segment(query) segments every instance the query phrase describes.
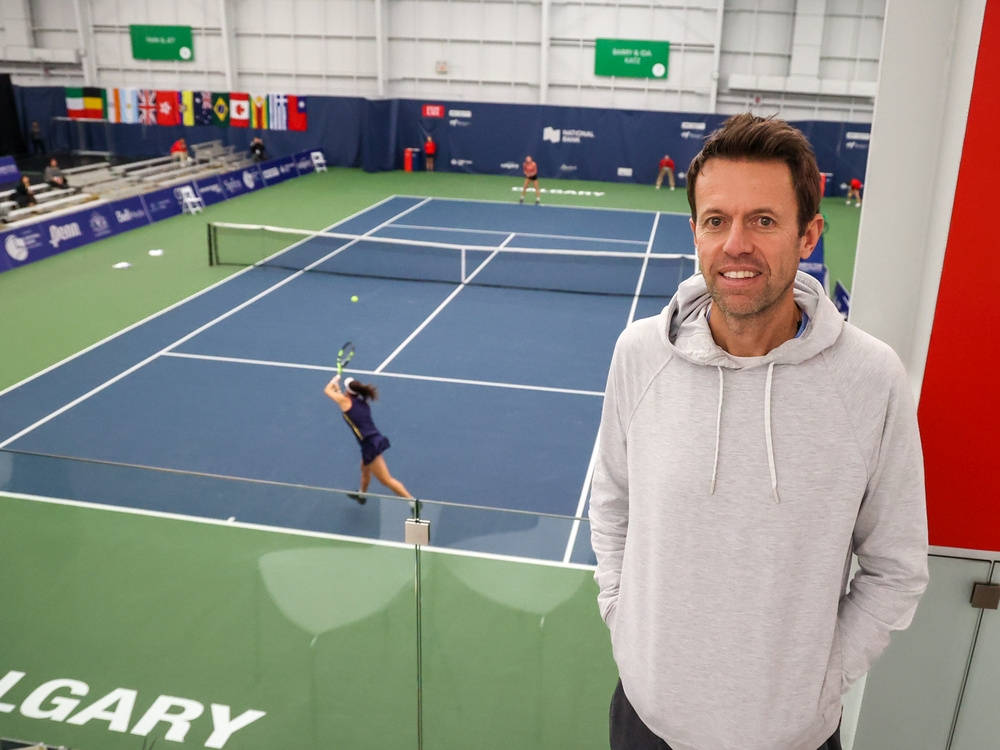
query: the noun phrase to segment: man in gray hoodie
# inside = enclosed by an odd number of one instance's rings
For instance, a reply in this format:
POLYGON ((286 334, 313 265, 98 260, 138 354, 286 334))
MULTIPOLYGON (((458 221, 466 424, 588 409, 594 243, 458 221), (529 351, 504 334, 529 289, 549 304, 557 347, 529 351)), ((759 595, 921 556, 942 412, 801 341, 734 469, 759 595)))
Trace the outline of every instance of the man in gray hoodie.
POLYGON ((927 581, 927 538, 922 461, 915 406, 903 366, 890 347, 845 322, 816 280, 796 269, 810 255, 822 232, 818 168, 803 134, 783 121, 745 114, 731 118, 708 139, 686 174, 700 273, 683 282, 662 314, 630 324, 617 342, 607 385, 589 510, 601 615, 609 626, 620 679, 611 706, 611 745, 614 750, 838 750, 842 692, 865 673, 889 642, 890 632, 908 627, 927 581), (852 553, 856 553, 860 569, 849 581, 852 553))

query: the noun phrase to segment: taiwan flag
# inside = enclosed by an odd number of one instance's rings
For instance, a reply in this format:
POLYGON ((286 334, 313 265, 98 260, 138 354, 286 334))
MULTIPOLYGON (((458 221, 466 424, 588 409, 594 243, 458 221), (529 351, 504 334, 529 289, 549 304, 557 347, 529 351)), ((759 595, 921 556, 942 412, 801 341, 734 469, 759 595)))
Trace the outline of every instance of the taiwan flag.
POLYGON ((193 98, 194 120, 196 125, 209 125, 213 124, 212 100, 212 96, 211 92, 199 91, 195 91, 193 98))
POLYGON ((250 124, 250 99, 248 93, 235 92, 231 92, 229 97, 230 101, 230 125, 233 127, 248 128, 250 124))
POLYGON ((303 131, 307 130, 307 120, 306 97, 300 96, 288 95, 287 116, 289 130, 298 131, 303 131))
POLYGON ((157 125, 174 126, 180 124, 179 96, 177 91, 156 91, 156 97, 157 125))
POLYGON ((156 92, 151 90, 139 90, 138 97, 139 123, 145 125, 153 125, 157 123, 156 98, 156 92))

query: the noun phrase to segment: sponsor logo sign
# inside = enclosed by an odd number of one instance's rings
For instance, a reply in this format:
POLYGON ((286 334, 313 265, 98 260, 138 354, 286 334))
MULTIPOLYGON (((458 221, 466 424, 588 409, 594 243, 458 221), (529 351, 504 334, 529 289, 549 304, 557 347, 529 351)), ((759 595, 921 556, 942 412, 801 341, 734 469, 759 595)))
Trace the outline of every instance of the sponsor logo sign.
POLYGON ((139 198, 135 197, 116 202, 112 205, 111 210, 118 230, 123 231, 139 225, 143 225, 148 223, 148 217, 139 198))
POLYGON ((861 150, 867 150, 870 139, 870 133, 855 131, 849 131, 845 133, 845 148, 852 150, 856 149, 861 150))
POLYGON ((258 180, 261 179, 256 171, 244 170, 242 173, 242 181, 248 190, 253 190, 259 188, 258 180))
POLYGON ((288 178, 296 175, 294 160, 291 156, 283 158, 272 160, 261 165, 261 173, 263 180, 265 186, 269 186, 283 181, 288 178))
POLYGON ((15 183, 20 180, 21 174, 13 156, 2 156, 0 159, 0 185, 11 183, 15 183))
POLYGON ((196 185, 197 191, 206 205, 211 205, 229 198, 217 177, 212 178, 197 180, 196 185))
POLYGON ((82 237, 83 233, 78 222, 73 221, 65 223, 51 223, 48 228, 49 244, 54 248, 58 248, 60 243, 82 237))
POLYGON ((421 112, 423 118, 444 118, 445 114, 445 106, 438 104, 423 104, 421 112))
POLYGON ((574 172, 578 170, 578 165, 573 165, 561 164, 558 171, 566 173, 570 172, 574 172))
POLYGON ((500 169, 511 170, 516 170, 520 168, 520 164, 517 162, 511 161, 507 161, 500 164, 500 169))
POLYGON ((452 158, 449 163, 453 166, 462 167, 469 167, 473 165, 473 160, 467 159, 456 158, 452 158))
MULTIPOLYGON (((571 189, 547 188, 541 188, 539 192, 555 195, 562 195, 585 196, 600 197, 605 195, 605 192, 601 191, 579 190, 571 189)), ((513 186, 510 191, 518 193, 522 190, 521 186, 513 186)))
POLYGON ((633 169, 630 167, 617 167, 617 176, 622 177, 633 177, 633 169))
POLYGON ((175 190, 171 188, 166 188, 141 196, 151 222, 157 221, 177 215, 182 212, 182 207, 175 195, 175 190))
POLYGON ((90 228, 95 238, 107 237, 113 231, 108 221, 103 214, 95 211, 90 215, 89 222, 90 228))
POLYGON ((448 117, 459 118, 471 118, 472 114, 471 110, 453 109, 448 109, 448 117))
POLYGON ((27 244, 23 239, 15 234, 10 234, 5 238, 4 246, 7 253, 12 259, 18 262, 23 262, 27 260, 29 256, 29 252, 27 244))
POLYGON ((454 127, 467 127, 472 124, 470 121, 463 119, 455 118, 449 119, 449 126, 454 127))
POLYGON ((594 131, 578 129, 562 129, 546 125, 543 129, 543 141, 548 141, 552 143, 581 143, 582 140, 595 138, 594 131))

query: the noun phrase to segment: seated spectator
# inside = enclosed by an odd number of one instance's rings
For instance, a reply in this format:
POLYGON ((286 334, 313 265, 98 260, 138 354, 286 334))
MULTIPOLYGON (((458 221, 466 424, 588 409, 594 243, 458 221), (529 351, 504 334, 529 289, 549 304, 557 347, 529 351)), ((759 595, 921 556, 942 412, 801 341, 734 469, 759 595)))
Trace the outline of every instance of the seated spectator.
POLYGON ((14 192, 13 197, 19 208, 23 208, 28 206, 35 205, 37 202, 32 193, 30 182, 30 178, 26 175, 22 175, 21 180, 17 185, 14 192))
POLYGON ((54 188, 60 189, 69 188, 68 181, 59 167, 57 159, 53 156, 49 162, 49 166, 45 167, 43 178, 46 182, 54 188))
POLYGON ((176 160, 180 162, 186 161, 189 157, 186 142, 184 138, 179 138, 174 142, 170 148, 170 155, 176 160))
POLYGON ((262 161, 266 159, 265 147, 261 138, 259 137, 254 137, 250 145, 249 150, 254 161, 262 161))

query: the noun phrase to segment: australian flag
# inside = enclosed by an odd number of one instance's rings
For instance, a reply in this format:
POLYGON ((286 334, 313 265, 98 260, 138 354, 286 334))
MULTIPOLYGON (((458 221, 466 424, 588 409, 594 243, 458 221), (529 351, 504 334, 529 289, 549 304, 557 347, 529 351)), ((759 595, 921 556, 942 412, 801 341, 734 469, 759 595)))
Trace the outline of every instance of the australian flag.
POLYGON ((193 96, 194 120, 194 125, 213 125, 212 92, 203 91, 195 91, 193 96))

